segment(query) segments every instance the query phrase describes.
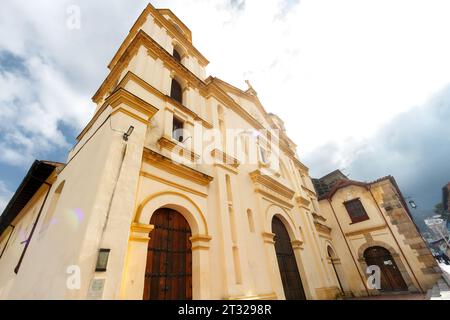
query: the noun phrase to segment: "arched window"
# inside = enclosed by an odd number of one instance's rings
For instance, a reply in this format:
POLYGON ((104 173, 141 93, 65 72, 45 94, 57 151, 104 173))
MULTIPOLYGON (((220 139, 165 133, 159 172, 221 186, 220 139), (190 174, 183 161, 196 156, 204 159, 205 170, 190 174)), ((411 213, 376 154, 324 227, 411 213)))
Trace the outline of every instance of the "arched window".
POLYGON ((182 87, 180 83, 174 79, 172 79, 171 90, 171 92, 170 97, 175 100, 181 104, 182 104, 182 87))
POLYGON ((54 218, 55 213, 58 202, 59 199, 61 194, 64 187, 65 181, 64 181, 60 183, 58 187, 55 191, 53 197, 49 206, 45 217, 40 230, 40 234, 43 234, 48 228, 51 224, 55 223, 54 218))
POLYGON ((173 56, 175 59, 176 60, 181 63, 181 56, 179 52, 175 49, 173 51, 173 56))

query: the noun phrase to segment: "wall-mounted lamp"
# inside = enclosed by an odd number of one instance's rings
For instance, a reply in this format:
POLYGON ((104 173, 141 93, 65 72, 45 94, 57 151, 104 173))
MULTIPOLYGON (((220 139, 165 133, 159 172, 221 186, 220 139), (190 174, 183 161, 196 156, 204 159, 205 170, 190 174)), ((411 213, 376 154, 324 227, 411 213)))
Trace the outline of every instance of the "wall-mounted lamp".
POLYGON ((112 250, 103 248, 99 250, 99 252, 96 267, 95 271, 98 272, 104 272, 107 270, 107 266, 110 252, 112 250))
POLYGON ((415 200, 410 200, 409 203, 412 208, 415 209, 417 208, 417 206, 414 201, 415 200))
POLYGON ((123 137, 124 141, 128 141, 128 139, 131 135, 134 129, 134 127, 132 126, 130 126, 127 132, 123 134, 123 137))

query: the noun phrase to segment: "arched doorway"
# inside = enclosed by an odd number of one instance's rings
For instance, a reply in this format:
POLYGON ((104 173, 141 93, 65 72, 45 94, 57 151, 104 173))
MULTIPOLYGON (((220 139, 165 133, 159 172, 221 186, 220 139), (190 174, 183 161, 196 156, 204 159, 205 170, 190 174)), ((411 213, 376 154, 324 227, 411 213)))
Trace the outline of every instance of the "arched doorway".
POLYGON ((388 250, 384 248, 379 246, 367 248, 364 252, 364 256, 367 266, 376 265, 380 268, 381 273, 380 277, 381 291, 407 291, 408 288, 400 272, 396 263, 391 254, 388 250))
POLYGON ((343 276, 340 264, 340 262, 338 266, 337 263, 337 261, 339 261, 333 249, 329 246, 327 248, 327 252, 331 262, 332 267, 337 279, 341 293, 345 295, 345 291, 343 285, 343 276))
POLYGON ((188 223, 184 217, 176 211, 171 209, 164 208, 156 211, 152 216, 150 224, 154 225, 154 229, 151 234, 148 248, 144 290, 144 300, 192 300, 192 254, 190 238, 191 236, 191 230, 188 223))
POLYGON ((282 221, 278 217, 274 217, 272 221, 272 231, 275 235, 275 248, 277 259, 285 296, 287 300, 304 300, 306 299, 296 260, 289 235, 282 221))

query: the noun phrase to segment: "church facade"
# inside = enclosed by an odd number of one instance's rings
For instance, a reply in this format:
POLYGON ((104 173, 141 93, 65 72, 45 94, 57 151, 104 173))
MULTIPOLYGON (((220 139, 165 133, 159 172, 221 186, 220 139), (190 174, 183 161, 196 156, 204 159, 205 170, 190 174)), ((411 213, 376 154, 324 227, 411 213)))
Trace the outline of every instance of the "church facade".
POLYGON ((386 293, 391 291, 424 292, 432 287, 440 275, 437 265, 419 234, 413 232, 414 225, 399 190, 391 193, 391 179, 388 186, 376 188, 373 199, 367 196, 371 186, 345 182, 343 177, 331 182, 326 179, 313 183, 307 167, 298 159, 295 144, 287 135, 282 119, 266 112, 249 82, 247 90, 242 90, 214 77, 205 77, 208 60, 193 46, 191 31, 169 9, 156 9, 150 3, 138 19, 108 66, 109 74, 93 97, 97 107, 91 120, 80 134, 65 164, 39 160, 34 163, 0 218, 0 299, 330 299, 386 293), (373 288, 368 281, 367 267, 378 264, 381 271, 381 288, 373 288), (363 197, 367 213, 361 221, 361 204, 342 204, 363 197), (356 211, 356 221, 350 220, 346 209, 356 211), (353 188, 349 196, 345 188, 353 188))

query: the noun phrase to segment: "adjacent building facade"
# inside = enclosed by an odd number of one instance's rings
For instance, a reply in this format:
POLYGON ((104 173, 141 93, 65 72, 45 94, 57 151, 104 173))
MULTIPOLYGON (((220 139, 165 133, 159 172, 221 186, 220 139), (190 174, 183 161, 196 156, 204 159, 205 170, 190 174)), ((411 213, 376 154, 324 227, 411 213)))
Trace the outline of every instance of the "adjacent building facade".
POLYGON ((339 178, 316 179, 317 193, 306 166, 297 157, 295 143, 287 136, 282 119, 265 111, 252 87, 242 90, 214 77, 205 77, 208 60, 193 46, 191 31, 168 9, 156 9, 149 4, 137 21, 109 65, 110 73, 92 99, 97 105, 94 116, 81 133, 65 164, 43 161, 35 162, 3 213, 0 222, 0 299, 333 299, 344 296, 362 296, 393 291, 426 292, 440 275, 431 254, 413 224, 406 205, 392 177, 369 184, 351 181, 337 171, 339 178), (367 265, 381 265, 382 283, 380 290, 370 289, 367 283, 367 265))
POLYGON ((443 207, 445 211, 450 211, 450 181, 448 184, 444 186, 442 190, 443 194, 443 207))
MULTIPOLYGON (((398 291, 421 292, 426 291, 428 287, 440 274, 440 269, 415 224, 407 205, 395 180, 392 176, 385 177, 369 183, 351 180, 346 177, 338 170, 320 179, 315 180, 316 185, 328 184, 327 192, 318 192, 320 211, 330 231, 335 247, 335 253, 339 266, 336 270, 344 293, 349 291, 353 293, 358 284, 364 281, 368 275, 362 273, 357 277, 358 273, 365 270, 371 265, 379 265, 381 274, 380 283, 382 291, 398 291)), ((373 289, 360 285, 361 294, 374 294, 373 289)))

